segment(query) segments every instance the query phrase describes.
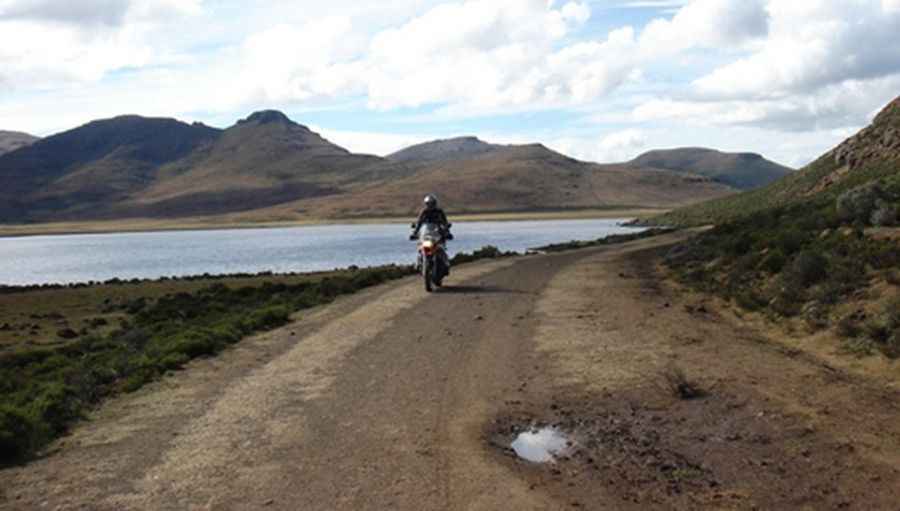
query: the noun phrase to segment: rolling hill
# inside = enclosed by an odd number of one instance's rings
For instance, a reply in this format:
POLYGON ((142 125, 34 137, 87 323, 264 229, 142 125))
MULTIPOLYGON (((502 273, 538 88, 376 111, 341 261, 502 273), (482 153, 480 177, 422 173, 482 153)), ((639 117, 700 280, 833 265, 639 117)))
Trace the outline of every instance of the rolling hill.
POLYGON ((645 153, 630 162, 634 166, 664 169, 679 172, 685 172, 705 176, 717 182, 742 190, 748 190, 767 185, 791 173, 792 169, 768 160, 756 153, 727 153, 705 148, 679 148, 666 150, 656 150, 645 153))
POLYGON ((4 154, 29 145, 40 139, 39 138, 26 133, 11 131, 4 131, 0 130, 0 155, 4 154))
POLYGON ((299 200, 254 214, 255 220, 274 215, 282 219, 299 213, 321 218, 335 218, 413 215, 421 205, 424 193, 437 193, 444 204, 455 213, 513 212, 644 207, 670 208, 708 198, 734 194, 734 189, 698 176, 620 165, 602 165, 575 160, 538 144, 500 146, 459 159, 431 161, 406 160, 398 164, 388 161, 360 171, 378 177, 355 183, 343 193, 332 197, 299 200))
POLYGON ((449 139, 437 140, 412 146, 391 154, 386 157, 389 161, 400 162, 429 162, 450 161, 471 158, 494 151, 503 147, 501 146, 484 142, 475 137, 468 136, 449 139))
POLYGON ((480 212, 537 211, 635 207, 669 208, 732 194, 736 190, 706 177, 633 164, 602 165, 575 160, 538 144, 498 145, 467 137, 435 141, 410 147, 384 158, 351 153, 276 111, 258 111, 225 130, 168 119, 125 116, 101 120, 37 141, 28 147, 0 156, 0 223, 10 224, 130 219, 228 218, 239 222, 409 215, 417 209, 424 193, 435 192, 453 211, 480 212))

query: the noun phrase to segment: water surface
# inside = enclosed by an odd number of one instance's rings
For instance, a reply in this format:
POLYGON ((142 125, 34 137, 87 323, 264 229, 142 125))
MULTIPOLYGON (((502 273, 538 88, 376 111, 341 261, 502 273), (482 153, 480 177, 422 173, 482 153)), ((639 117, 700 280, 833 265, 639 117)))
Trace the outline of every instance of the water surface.
POLYGON ((563 455, 568 448, 568 439, 562 432, 554 428, 547 427, 536 430, 527 431, 520 433, 512 443, 511 446, 515 452, 519 457, 535 463, 544 463, 552 461, 558 456, 563 455))
MULTIPOLYGON (((114 278, 123 279, 270 271, 277 272, 320 271, 355 265, 361 267, 394 263, 412 264, 416 245, 408 240, 409 224, 365 224, 360 225, 329 225, 280 228, 181 231, 41 236, 0 239, 0 285, 18 285, 102 281, 114 278)), ((449 245, 450 255, 462 251, 468 252, 489 244, 505 250, 523 251, 531 247, 574 240, 590 240, 613 234, 636 232, 641 229, 620 226, 624 220, 598 220, 528 221, 502 222, 455 222, 453 230, 456 240, 449 245)))

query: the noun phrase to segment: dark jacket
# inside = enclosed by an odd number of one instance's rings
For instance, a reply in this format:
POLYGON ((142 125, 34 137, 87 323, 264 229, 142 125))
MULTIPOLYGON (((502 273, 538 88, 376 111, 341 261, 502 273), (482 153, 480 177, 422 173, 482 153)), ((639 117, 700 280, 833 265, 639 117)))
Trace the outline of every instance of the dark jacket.
POLYGON ((420 213, 417 220, 414 231, 417 234, 422 225, 428 223, 432 223, 440 225, 445 230, 447 229, 448 221, 446 216, 443 210, 439 208, 435 208, 431 209, 425 208, 420 213))

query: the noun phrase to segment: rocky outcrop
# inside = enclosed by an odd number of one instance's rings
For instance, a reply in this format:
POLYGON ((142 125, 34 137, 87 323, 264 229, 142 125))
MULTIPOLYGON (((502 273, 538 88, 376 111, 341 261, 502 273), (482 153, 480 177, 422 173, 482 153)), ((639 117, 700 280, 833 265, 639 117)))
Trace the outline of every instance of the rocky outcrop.
POLYGON ((876 161, 893 161, 900 160, 900 96, 884 108, 876 117, 871 125, 862 130, 842 143, 831 152, 830 156, 838 166, 847 166, 852 171, 876 161))

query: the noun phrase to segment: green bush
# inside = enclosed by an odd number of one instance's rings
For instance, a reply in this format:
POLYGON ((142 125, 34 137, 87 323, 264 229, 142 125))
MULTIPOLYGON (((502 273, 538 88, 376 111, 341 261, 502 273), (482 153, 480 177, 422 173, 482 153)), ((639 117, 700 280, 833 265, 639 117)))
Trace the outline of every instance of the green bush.
POLYGON ((783 273, 787 285, 807 287, 820 281, 828 275, 828 260, 821 254, 812 250, 804 250, 797 254, 783 273))
POLYGON ((9 460, 18 458, 28 453, 38 441, 35 437, 37 430, 33 422, 21 409, 5 404, 0 404, 0 460, 9 460))
POLYGON ((761 263, 760 268, 765 271, 771 274, 776 274, 782 271, 782 270, 789 260, 781 248, 775 248, 765 255, 761 263))
POLYGON ((761 309, 767 304, 766 300, 753 289, 745 289, 735 294, 735 300, 738 305, 744 309, 750 311, 756 311, 761 309))
POLYGON ((838 214, 841 219, 847 222, 868 225, 880 202, 886 198, 886 194, 881 184, 877 182, 873 182, 849 190, 840 195, 837 199, 836 204, 836 209, 838 214))

